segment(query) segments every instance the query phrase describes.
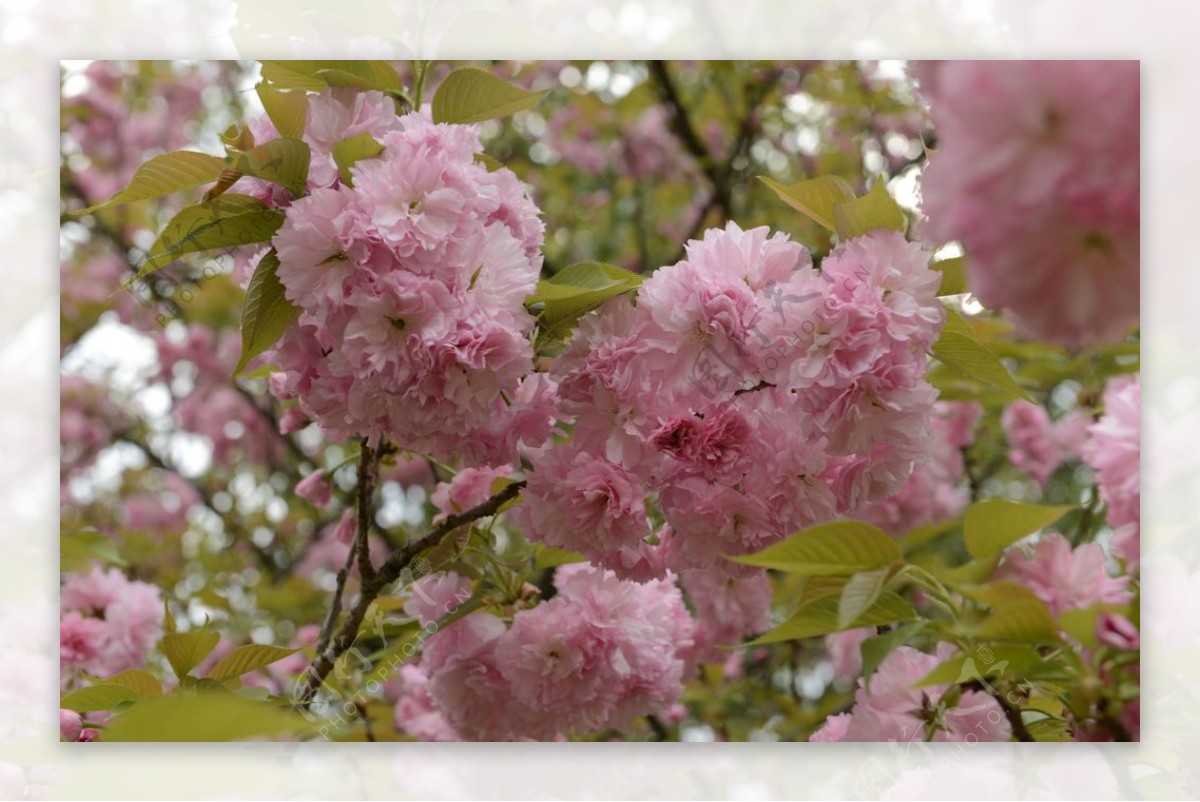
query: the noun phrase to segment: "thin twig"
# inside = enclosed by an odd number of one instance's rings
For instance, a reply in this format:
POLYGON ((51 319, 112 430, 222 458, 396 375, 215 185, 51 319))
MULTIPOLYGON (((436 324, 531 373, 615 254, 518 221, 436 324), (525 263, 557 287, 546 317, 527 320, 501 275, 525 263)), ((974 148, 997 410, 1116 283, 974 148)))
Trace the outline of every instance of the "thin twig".
POLYGON ((401 549, 394 551, 369 581, 364 580, 359 597, 336 636, 327 645, 319 646, 314 660, 304 674, 293 701, 299 708, 307 708, 339 657, 353 645, 361 625, 372 602, 393 583, 419 554, 459 528, 481 518, 496 514, 504 504, 516 497, 526 484, 523 480, 508 485, 486 501, 461 513, 450 516, 423 536, 410 542, 401 549))

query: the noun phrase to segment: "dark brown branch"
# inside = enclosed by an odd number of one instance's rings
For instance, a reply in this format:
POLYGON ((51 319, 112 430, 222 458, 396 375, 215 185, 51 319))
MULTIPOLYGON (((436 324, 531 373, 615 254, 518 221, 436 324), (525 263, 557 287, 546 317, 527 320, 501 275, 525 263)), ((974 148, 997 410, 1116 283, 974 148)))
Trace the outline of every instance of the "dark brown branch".
POLYGON ((655 79, 660 99, 672 109, 672 130, 696 160, 712 186, 716 204, 722 208, 727 218, 732 216, 730 192, 724 171, 718 169, 707 148, 697 133, 686 106, 681 99, 664 61, 652 60, 647 62, 651 76, 655 79))
POLYGON ((1009 703, 1000 690, 987 683, 975 680, 963 684, 962 688, 985 692, 992 696, 1001 707, 1018 741, 1025 742, 1034 742, 1036 741, 1022 720, 1020 708, 1009 703))
POLYGON ((368 538, 374 517, 373 497, 379 453, 370 447, 366 438, 362 438, 358 470, 357 507, 357 530, 354 547, 358 555, 359 572, 364 583, 373 578, 374 570, 370 560, 368 538))
POLYGON ((293 701, 299 708, 307 708, 339 657, 352 646, 371 603, 386 589, 399 578, 416 556, 426 549, 439 543, 445 537, 459 528, 476 520, 496 514, 504 504, 516 497, 526 484, 523 480, 508 485, 486 501, 461 513, 451 515, 424 535, 391 554, 370 580, 364 580, 361 594, 337 634, 327 646, 319 647, 314 661, 304 673, 302 683, 298 688, 293 701))

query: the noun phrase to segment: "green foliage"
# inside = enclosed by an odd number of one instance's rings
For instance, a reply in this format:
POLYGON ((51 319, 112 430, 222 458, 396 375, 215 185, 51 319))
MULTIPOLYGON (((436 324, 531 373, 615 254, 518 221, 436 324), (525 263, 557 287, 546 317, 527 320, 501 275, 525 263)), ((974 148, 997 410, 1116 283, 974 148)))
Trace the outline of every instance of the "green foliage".
POLYGON ((339 142, 332 149, 332 156, 337 167, 342 183, 348 186, 353 186, 350 169, 358 160, 378 156, 383 150, 383 146, 368 133, 364 133, 339 142))
POLYGON ((888 567, 904 562, 894 540, 875 526, 857 521, 837 521, 815 526, 798 533, 753 555, 731 557, 736 562, 788 572, 827 576, 848 576, 857 572, 888 567))
POLYGON ((519 111, 534 107, 546 93, 523 90, 508 83, 483 70, 475 68, 461 68, 454 71, 439 85, 432 102, 433 120, 438 123, 476 123, 507 116, 519 111))
POLYGON ((888 192, 884 180, 880 178, 875 181, 870 191, 861 197, 834 204, 832 211, 836 230, 839 238, 844 241, 857 237, 877 228, 886 228, 904 232, 907 226, 907 219, 903 211, 888 192))
POLYGON ((144 699, 116 717, 105 729, 103 740, 113 742, 204 742, 233 741, 276 736, 286 734, 297 735, 312 729, 312 725, 299 714, 273 703, 248 699, 213 689, 180 693, 144 699))
POLYGON ((612 265, 595 262, 586 262, 568 266, 549 279, 540 281, 534 294, 526 298, 526 306, 538 315, 539 323, 543 330, 557 334, 565 333, 581 317, 609 299, 637 289, 643 281, 642 276, 612 265))
POLYGON ((969 324, 954 310, 947 309, 947 321, 940 336, 933 346, 933 356, 956 372, 1000 389, 1015 398, 1031 400, 1026 392, 1020 387, 997 357, 976 339, 969 324))
POLYGON ((220 682, 238 677, 264 667, 295 653, 299 649, 257 644, 246 644, 235 648, 222 658, 208 673, 206 678, 220 682))
POLYGON ((130 669, 103 679, 92 680, 94 685, 117 685, 129 688, 136 692, 140 698, 162 694, 162 686, 158 679, 144 669, 130 669))
POLYGON ((284 215, 282 211, 267 208, 263 202, 253 197, 236 194, 223 194, 214 198, 185 207, 168 222, 150 249, 133 282, 188 254, 223 247, 233 247, 269 241, 283 223, 284 215))
POLYGON ((840 595, 837 622, 840 629, 848 628, 866 612, 876 601, 882 593, 891 573, 891 568, 886 567, 873 570, 855 573, 847 581, 840 595))
POLYGON ((990 648, 955 654, 937 666, 912 686, 917 688, 943 684, 961 684, 990 677, 1011 674, 1022 676, 1029 669, 1044 661, 1042 657, 1033 647, 1026 645, 999 645, 990 648))
POLYGON ((801 607, 798 611, 776 628, 753 641, 750 645, 760 645, 819 636, 845 630, 914 620, 919 617, 913 607, 894 591, 883 591, 868 608, 863 611, 858 617, 846 624, 839 622, 840 598, 830 595, 823 596, 801 607))
POLYGON ((345 86, 365 90, 376 90, 391 94, 403 94, 404 88, 402 80, 390 63, 382 61, 327 60, 267 60, 262 62, 262 78, 281 89, 292 89, 319 92, 330 86, 345 86))
POLYGON ((233 159, 233 169, 238 173, 278 184, 298 196, 305 194, 310 160, 310 147, 301 139, 281 138, 258 145, 247 151, 236 154, 233 159))
POLYGON ((938 294, 942 296, 949 296, 962 294, 967 292, 966 259, 962 256, 938 260, 931 263, 930 268, 942 273, 942 281, 938 294))
POLYGON ((160 643, 160 649, 170 664, 175 675, 181 680, 189 675, 192 669, 202 661, 216 646, 219 640, 219 634, 215 631, 205 627, 184 633, 172 632, 164 635, 160 643))
POLYGON ((60 701, 61 708, 83 713, 110 710, 120 704, 136 701, 142 697, 134 688, 120 684, 99 684, 78 689, 64 696, 60 701))
POLYGON ((282 137, 298 139, 302 138, 306 125, 308 106, 307 92, 300 90, 284 90, 277 84, 261 80, 256 86, 256 91, 270 120, 282 137))
POLYGON ((853 200, 855 196, 853 189, 843 178, 833 175, 825 175, 786 186, 768 177, 760 176, 760 181, 768 187, 782 200, 793 208, 831 232, 836 231, 836 224, 834 218, 834 207, 841 203, 853 200))
POLYGON ((971 588, 963 589, 964 594, 990 608, 990 614, 967 630, 971 636, 983 640, 1036 643, 1053 643, 1059 640, 1058 629, 1052 616, 1043 602, 1024 586, 1007 580, 1002 580, 971 588))
POLYGON ((113 539, 94 530, 82 530, 71 532, 63 531, 60 536, 60 570, 64 572, 84 570, 91 561, 96 560, 109 564, 122 566, 126 564, 118 552, 117 547, 113 539))
POLYGON ((128 186, 104 202, 81 210, 76 214, 85 214, 109 207, 150 199, 188 188, 215 181, 226 168, 225 162, 217 156, 191 151, 177 151, 153 157, 138 168, 128 186))
POLYGON ((234 372, 238 374, 256 357, 275 344, 299 315, 300 310, 286 299, 283 286, 276 273, 280 262, 273 249, 262 257, 247 289, 242 318, 242 353, 234 372))
POLYGON ((964 522, 964 536, 967 549, 974 558, 987 558, 1029 535, 1048 526, 1073 509, 1073 505, 1050 506, 1016 502, 1003 499, 988 499, 971 505, 966 512, 964 522))

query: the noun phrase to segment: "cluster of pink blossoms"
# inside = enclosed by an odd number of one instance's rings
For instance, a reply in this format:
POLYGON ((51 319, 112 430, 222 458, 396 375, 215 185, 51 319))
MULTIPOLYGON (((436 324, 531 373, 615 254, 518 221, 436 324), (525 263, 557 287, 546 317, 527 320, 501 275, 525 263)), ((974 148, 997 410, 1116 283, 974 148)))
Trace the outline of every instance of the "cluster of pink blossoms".
POLYGON ((617 297, 583 320, 554 366, 562 415, 574 419, 572 440, 543 452, 530 475, 522 504, 509 513, 531 539, 584 554, 594 563, 639 580, 701 568, 731 573, 741 570, 722 555, 752 553, 806 526, 847 513, 898 490, 927 446, 935 392, 925 381, 926 354, 943 321, 936 273, 928 269, 928 252, 894 231, 874 231, 839 245, 816 271, 805 248, 763 228, 744 231, 732 223, 688 244, 686 261, 656 271, 640 289, 636 301, 617 297), (644 501, 654 492, 667 524, 652 532, 644 501))
POLYGON ((1131 565, 1139 562, 1140 554, 1140 376, 1111 379, 1103 394, 1104 414, 1090 427, 1083 451, 1084 460, 1094 469, 1101 497, 1107 506, 1106 521, 1114 529, 1113 552, 1131 565))
POLYGON ((1001 422, 1009 444, 1008 458, 1014 466, 1029 474, 1043 489, 1054 471, 1066 460, 1080 454, 1089 424, 1086 414, 1079 410, 1072 410, 1057 421, 1052 421, 1046 409, 1040 405, 1021 399, 1007 406, 1001 416, 1001 422))
POLYGON ((955 650, 950 644, 941 643, 932 655, 908 646, 899 646, 884 659, 869 680, 859 678, 853 711, 830 717, 809 739, 815 742, 866 742, 891 741, 899 743, 965 741, 1009 741, 1011 734, 1011 727, 997 701, 984 691, 967 690, 952 704, 943 699, 950 687, 948 683, 916 688, 912 687, 937 666, 952 656, 955 650))
MULTIPOLYGON (((384 149, 378 157, 361 160, 352 168, 353 188, 328 175, 331 183, 290 204, 286 221, 273 240, 280 262, 277 273, 287 296, 303 312, 268 358, 282 369, 270 381, 277 396, 298 399, 301 407, 332 439, 361 435, 376 441, 385 437, 410 450, 447 457, 456 454, 496 463, 515 461, 523 437, 535 441, 550 434, 553 386, 533 373, 533 352, 528 337, 535 323, 522 304, 539 279, 543 227, 523 185, 506 168, 490 171, 473 157, 482 151, 475 127, 433 123, 422 113, 396 117, 390 101, 377 93, 356 93, 353 109, 339 94, 326 93, 310 105, 308 136, 323 147, 360 131, 377 135, 384 149), (342 116, 320 109, 342 109, 342 116), (324 114, 331 120, 315 126, 324 114)), ((327 151, 314 147, 312 182, 319 181, 327 151)))
POLYGON ((1030 548, 1014 547, 1005 552, 1004 561, 995 574, 995 579, 1009 579, 1020 583, 1033 592, 1056 615, 1066 610, 1080 609, 1101 603, 1119 605, 1129 602, 1133 595, 1127 590, 1128 578, 1124 576, 1112 577, 1106 571, 1106 556, 1102 547, 1096 543, 1081 544, 1073 549, 1066 537, 1058 533, 1048 533, 1030 548))
POLYGON ((160 637, 163 603, 159 590, 150 584, 129 580, 117 569, 103 570, 97 567, 89 573, 69 574, 61 589, 60 660, 64 682, 69 673, 80 670, 96 676, 107 676, 144 665, 147 653, 160 637))
POLYGON ((490 613, 476 611, 438 632, 432 624, 470 599, 470 582, 452 573, 418 579, 406 609, 431 631, 419 662, 404 667, 396 710, 397 725, 412 734, 426 740, 547 740, 560 736, 609 728, 627 730, 636 717, 668 710, 681 694, 686 671, 685 654, 692 646, 693 623, 672 578, 641 584, 618 579, 613 573, 582 564, 560 567, 554 581, 558 593, 548 601, 515 614, 510 625, 490 613))
POLYGON ((1122 337, 1139 319, 1140 186, 1139 65, 1131 61, 956 61, 919 64, 915 69, 939 137, 921 180, 927 237, 940 243, 959 239, 966 247, 971 291, 987 306, 1006 309, 1024 334, 1073 347, 1122 337))
POLYGON ((961 514, 970 501, 969 489, 964 486, 965 468, 963 450, 974 441, 974 426, 984 412, 978 403, 940 401, 935 404, 927 455, 914 465, 912 472, 899 490, 883 499, 860 508, 849 517, 871 523, 895 536, 900 536, 915 528, 951 519, 961 514))

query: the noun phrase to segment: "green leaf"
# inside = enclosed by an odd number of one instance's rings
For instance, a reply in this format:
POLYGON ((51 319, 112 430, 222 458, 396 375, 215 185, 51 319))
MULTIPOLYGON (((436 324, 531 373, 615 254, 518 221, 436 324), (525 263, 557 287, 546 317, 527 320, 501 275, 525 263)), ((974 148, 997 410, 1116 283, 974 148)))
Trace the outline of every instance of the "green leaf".
POLYGON ((148 672, 142 669, 130 669, 106 678, 94 680, 94 684, 111 685, 117 685, 132 689, 141 697, 153 696, 162 694, 162 686, 158 679, 148 672))
POLYGON ((840 595, 838 613, 838 628, 846 628, 872 606, 883 590, 891 572, 890 566, 874 570, 854 573, 844 586, 840 595))
POLYGON ((840 626, 838 620, 839 598, 833 595, 823 596, 804 606, 778 627, 753 641, 752 646, 819 636, 839 631, 917 619, 917 613, 908 602, 893 591, 883 591, 871 607, 847 626, 840 626))
POLYGON ((759 177, 761 181, 775 193, 778 197, 790 206, 830 231, 836 231, 833 212, 835 205, 853 200, 855 196, 853 189, 848 182, 838 176, 826 175, 785 186, 767 177, 759 177))
POLYGON ((1065 610, 1058 615, 1058 624, 1065 633, 1085 648, 1095 648, 1098 644, 1096 633, 1099 616, 1106 612, 1113 612, 1128 616, 1129 610, 1118 605, 1104 604, 1098 604, 1084 608, 1065 610))
POLYGON ((535 561, 535 571, 540 571, 567 564, 586 562, 587 558, 581 554, 542 545, 539 545, 536 552, 535 561))
POLYGON ((101 684, 88 686, 71 692, 61 699, 59 707, 81 713, 109 710, 121 703, 135 701, 141 698, 137 691, 124 685, 112 684, 101 684))
POLYGON ((971 588, 965 588, 962 592, 973 599, 990 607, 992 611, 981 622, 971 628, 971 634, 978 639, 999 641, 1037 643, 1051 643, 1059 640, 1058 628, 1046 605, 1027 588, 1014 582, 1003 580, 971 588))
POLYGON ((354 137, 338 142, 332 150, 332 155, 339 172, 342 183, 348 186, 353 186, 350 169, 356 162, 362 159, 375 157, 383 151, 383 146, 368 133, 363 133, 354 137))
POLYGON ((1000 554, 994 554, 978 560, 972 560, 960 565, 952 567, 939 566, 931 569, 931 573, 948 585, 956 588, 968 585, 977 585, 987 581, 995 571, 1000 561, 1000 554))
POLYGON ((114 565, 123 566, 127 563, 120 557, 116 545, 112 539, 94 530, 84 530, 75 532, 63 532, 60 537, 60 569, 63 573, 85 569, 90 561, 95 560, 114 565))
POLYGON ((109 207, 157 197, 180 190, 215 181, 227 166, 221 158, 208 154, 190 151, 177 151, 153 157, 138 168, 128 186, 106 201, 74 213, 80 215, 109 207))
POLYGON ((235 648, 221 659, 207 675, 208 679, 221 682, 259 669, 293 654, 300 650, 296 648, 286 648, 272 645, 246 644, 235 648))
POLYGON ((616 266, 598 262, 583 262, 568 266, 549 279, 539 282, 536 292, 525 300, 526 306, 537 313, 545 330, 560 330, 566 328, 577 319, 611 298, 637 289, 643 281, 643 277, 616 266))
POLYGON ((167 658, 176 676, 182 679, 214 649, 219 640, 219 634, 212 630, 204 628, 184 633, 172 633, 164 635, 160 643, 160 649, 167 658))
POLYGON ((319 92, 330 86, 348 86, 360 89, 381 91, 391 94, 404 94, 403 81, 393 67, 386 61, 347 60, 263 60, 262 65, 262 77, 281 88, 319 92))
POLYGON ((432 115, 435 123, 476 123, 509 115, 536 105, 547 91, 528 91, 512 85, 481 69, 467 67, 453 70, 438 87, 432 102, 432 115))
POLYGON ((145 699, 114 719, 105 729, 104 740, 114 742, 206 742, 233 741, 303 732, 313 728, 301 715, 278 705, 244 698, 230 693, 199 691, 145 699))
POLYGON ((907 226, 907 219, 902 209, 889 194, 884 180, 881 176, 875 182, 871 190, 862 197, 834 204, 832 211, 837 235, 843 241, 862 235, 876 228, 889 228, 903 233, 907 226))
POLYGON ((981 647, 970 653, 960 653, 952 656, 937 666, 911 687, 916 688, 942 684, 960 684, 993 676, 1002 675, 1009 672, 1018 677, 1023 677, 1025 671, 1044 661, 1037 651, 1028 645, 998 645, 994 647, 981 647))
POLYGON ((942 273, 942 281, 938 292, 939 296, 959 295, 967 292, 966 271, 966 259, 962 256, 938 260, 931 263, 930 268, 942 273))
POLYGON ((1048 716, 1026 723, 1026 729, 1036 742, 1071 742, 1075 740, 1070 732, 1067 722, 1060 718, 1048 716))
POLYGON ((256 87, 257 93, 271 122, 282 137, 301 139, 305 130, 308 108, 308 97, 305 91, 285 91, 275 84, 261 80, 256 87))
POLYGON ((279 263, 276 253, 272 248, 261 260, 249 284, 243 309, 241 329, 242 337, 242 353, 234 372, 235 376, 256 357, 275 344, 300 314, 300 310, 289 302, 284 295, 284 289, 276 273, 279 263))
POLYGON ((240 173, 281 185, 297 196, 303 195, 307 187, 307 179, 310 160, 310 149, 307 143, 299 139, 289 138, 281 138, 266 142, 236 156, 233 161, 233 169, 240 173))
POLYGON ((933 355, 948 368, 958 373, 996 387, 1017 398, 1031 400, 996 356, 976 340, 968 324, 953 310, 947 309, 947 320, 942 332, 932 349, 933 355))
POLYGON ((837 521, 811 527, 755 554, 729 558, 739 563, 810 575, 843 576, 902 563, 902 556, 894 540, 877 527, 859 521, 837 521))
POLYGON ((989 499, 971 504, 966 512, 964 522, 964 538, 968 552, 977 559, 993 555, 1025 537, 1052 524, 1075 507, 1071 505, 1041 505, 1017 502, 1003 499, 989 499))
POLYGON ((133 281, 150 274, 186 254, 224 247, 232 247, 269 241, 284 221, 284 212, 267 208, 263 202, 253 197, 237 194, 223 194, 214 198, 184 208, 169 221, 151 248, 133 281))

